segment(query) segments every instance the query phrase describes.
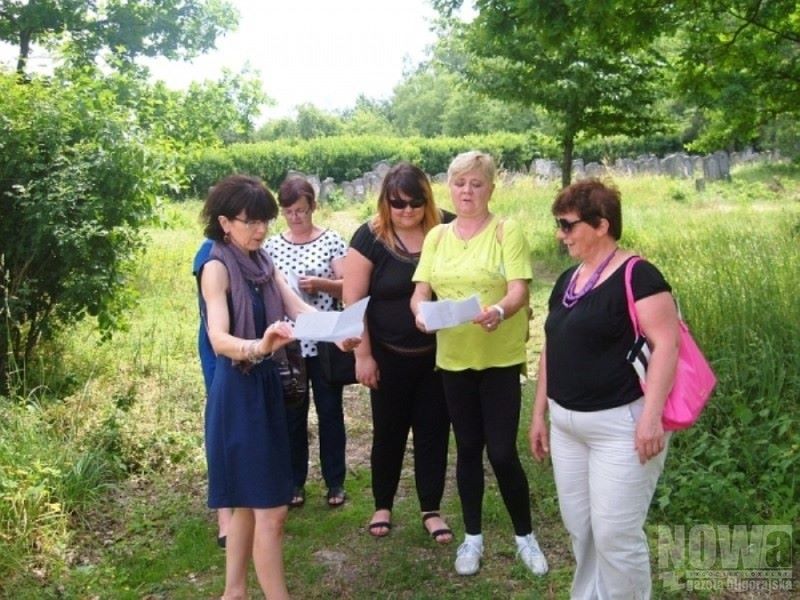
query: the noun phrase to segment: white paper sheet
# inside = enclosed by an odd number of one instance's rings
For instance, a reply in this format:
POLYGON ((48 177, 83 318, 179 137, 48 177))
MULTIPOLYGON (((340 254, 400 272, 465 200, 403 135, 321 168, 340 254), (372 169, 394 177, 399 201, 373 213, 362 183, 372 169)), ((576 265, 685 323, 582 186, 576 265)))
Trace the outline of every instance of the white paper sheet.
POLYGON ((349 338, 360 337, 364 328, 364 314, 370 297, 366 297, 341 311, 326 311, 307 313, 301 313, 297 318, 294 329, 294 337, 301 340, 316 341, 337 342, 349 338))
POLYGON ((477 294, 461 301, 447 300, 421 302, 419 306, 422 318, 428 332, 456 326, 463 323, 472 321, 482 311, 477 294))
POLYGON ((289 270, 285 272, 285 276, 290 287, 296 294, 302 297, 302 292, 299 286, 299 276, 293 271, 289 270))

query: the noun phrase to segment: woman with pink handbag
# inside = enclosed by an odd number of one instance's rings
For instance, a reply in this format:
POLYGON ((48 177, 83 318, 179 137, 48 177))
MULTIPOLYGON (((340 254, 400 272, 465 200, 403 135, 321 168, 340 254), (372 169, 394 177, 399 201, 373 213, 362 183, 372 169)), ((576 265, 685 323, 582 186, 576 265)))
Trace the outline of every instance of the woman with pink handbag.
POLYGON ((557 227, 556 235, 579 264, 565 271, 556 282, 549 300, 549 311, 545 326, 546 341, 541 353, 534 409, 529 434, 532 453, 538 461, 551 454, 561 516, 571 538, 576 563, 571 598, 649 598, 652 590, 647 541, 643 527, 656 484, 663 468, 669 436, 662 423, 662 412, 675 375, 679 343, 679 320, 669 285, 655 266, 640 259, 632 270, 631 285, 640 328, 651 350, 646 378, 646 393, 627 358, 636 337, 628 312, 624 277, 626 265, 635 255, 617 246, 623 229, 619 191, 596 180, 582 180, 561 190, 552 207, 557 227), (545 417, 550 410, 549 429, 545 417))

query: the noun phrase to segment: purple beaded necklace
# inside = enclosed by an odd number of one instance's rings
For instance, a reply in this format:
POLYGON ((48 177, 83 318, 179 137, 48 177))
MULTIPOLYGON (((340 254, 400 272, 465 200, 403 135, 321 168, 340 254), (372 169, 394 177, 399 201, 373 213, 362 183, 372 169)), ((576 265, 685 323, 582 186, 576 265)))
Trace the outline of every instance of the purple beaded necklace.
POLYGON ((569 309, 573 307, 581 298, 587 294, 594 288, 602 273, 611 261, 617 250, 616 246, 613 251, 602 261, 591 275, 586 283, 580 291, 576 293, 576 282, 579 271, 582 267, 577 268, 573 274, 563 296, 562 301, 563 306, 569 309))

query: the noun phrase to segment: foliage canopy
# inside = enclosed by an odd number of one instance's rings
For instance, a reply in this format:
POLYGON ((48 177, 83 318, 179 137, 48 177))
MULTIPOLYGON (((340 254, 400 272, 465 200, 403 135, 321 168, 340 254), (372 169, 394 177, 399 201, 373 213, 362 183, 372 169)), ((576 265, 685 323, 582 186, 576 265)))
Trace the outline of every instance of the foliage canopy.
POLYGON ((0 120, 4 134, 0 139, 0 287, 0 390, 11 370, 23 368, 37 342, 89 314, 97 317, 101 329, 107 332, 118 322, 127 303, 123 289, 138 250, 142 247, 141 226, 153 217, 157 195, 175 183, 176 166, 173 155, 148 139, 129 110, 119 105, 103 80, 92 70, 72 74, 70 81, 34 81, 21 86, 14 75, 0 73, 0 120))
MULTIPOLYGON (((563 149, 562 169, 564 186, 569 183, 575 139, 580 133, 589 136, 621 134, 638 135, 653 130, 659 120, 655 107, 659 94, 663 61, 652 44, 658 32, 651 24, 662 18, 660 6, 627 7, 611 2, 581 2, 566 0, 516 0, 512 1, 480 0, 475 3, 478 13, 471 23, 452 23, 456 34, 462 39, 469 56, 465 69, 465 75, 470 84, 487 95, 500 99, 544 108, 554 120, 563 149)), ((445 15, 461 4, 460 0, 444 0, 434 3, 445 15)))
POLYGON ((38 43, 51 48, 62 46, 72 58, 83 64, 91 63, 104 49, 119 60, 130 61, 137 56, 163 56, 176 59, 187 59, 213 48, 218 37, 236 26, 238 17, 231 4, 224 0, 3 0, 0 4, 0 40, 16 45, 19 49, 17 72, 23 75, 32 44, 38 43))

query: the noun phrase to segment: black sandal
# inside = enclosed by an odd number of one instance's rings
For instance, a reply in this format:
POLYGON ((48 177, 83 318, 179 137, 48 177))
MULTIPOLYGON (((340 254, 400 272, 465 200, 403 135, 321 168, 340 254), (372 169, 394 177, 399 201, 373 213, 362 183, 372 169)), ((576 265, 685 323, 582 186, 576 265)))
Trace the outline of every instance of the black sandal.
POLYGON ((392 528, 392 523, 388 521, 377 521, 369 524, 368 529, 370 534, 374 537, 380 538, 383 537, 388 536, 392 528), (377 533, 377 529, 385 529, 388 530, 384 533, 377 533))
POLYGON ((293 492, 293 496, 289 504, 289 508, 299 508, 303 506, 305 502, 305 492, 303 487, 296 487, 293 492))
POLYGON ((453 531, 448 527, 441 528, 433 531, 429 531, 426 525, 427 521, 432 518, 442 518, 439 512, 427 512, 422 518, 422 525, 425 532, 429 534, 436 543, 443 545, 450 543, 453 538, 453 531), (450 540, 440 540, 440 538, 450 535, 450 540))
POLYGON ((338 508, 344 505, 347 498, 344 488, 340 486, 336 486, 329 489, 326 495, 327 503, 329 507, 334 508, 338 508))

